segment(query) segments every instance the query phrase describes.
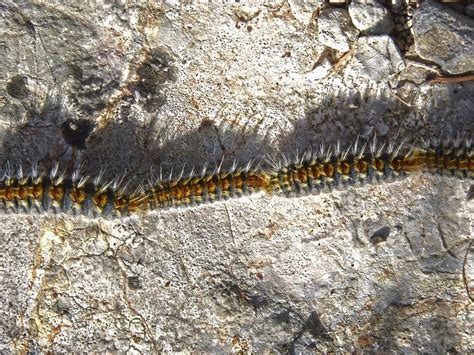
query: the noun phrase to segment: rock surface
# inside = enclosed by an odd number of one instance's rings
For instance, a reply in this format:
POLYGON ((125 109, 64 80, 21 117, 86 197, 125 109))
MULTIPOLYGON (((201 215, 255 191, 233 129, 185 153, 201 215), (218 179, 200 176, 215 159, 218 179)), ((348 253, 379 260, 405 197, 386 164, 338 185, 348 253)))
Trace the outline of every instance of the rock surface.
POLYGON ((288 2, 291 8, 291 12, 295 17, 297 19, 306 25, 309 24, 313 14, 317 7, 317 2, 310 0, 289 0, 288 2))
MULTIPOLYGON (((155 353, 160 351, 207 352, 383 352, 470 353, 474 349, 472 300, 474 257, 472 242, 472 182, 437 176, 415 176, 390 183, 355 187, 298 198, 255 196, 192 208, 156 212, 133 219, 110 220, 48 215, 1 214, 0 221, 0 349, 2 353, 106 352, 155 353)), ((369 140, 374 133, 388 141, 397 136, 412 138, 472 133, 474 84, 429 85, 422 65, 393 78, 379 76, 379 82, 368 81, 362 71, 319 42, 314 26, 296 19, 288 3, 269 1, 253 6, 212 4, 208 2, 116 2, 112 3, 3 1, 0 7, 2 42, 0 49, 0 161, 27 167, 37 162, 46 169, 59 160, 63 168, 84 164, 85 174, 95 176, 105 167, 105 180, 125 173, 131 184, 146 183, 151 168, 168 172, 187 166, 215 165, 224 156, 224 169, 236 159, 244 164, 267 154, 288 156, 320 144, 353 143, 358 135, 369 140)), ((377 58, 390 58, 391 51, 381 50, 377 58)))
POLYGON ((404 61, 400 51, 390 36, 361 36, 358 40, 354 50, 353 57, 349 63, 347 70, 355 73, 373 81, 380 82, 397 73, 405 67, 404 61))
POLYGON ((389 34, 393 27, 393 23, 388 11, 385 7, 375 0, 373 1, 352 1, 348 7, 348 11, 354 26, 363 34, 374 35, 389 34))
POLYGON ((474 70, 474 20, 462 15, 447 7, 430 0, 423 2, 414 14, 413 21, 413 31, 415 42, 415 51, 424 59, 432 61, 439 65, 446 71, 452 74, 459 74, 474 70))
POLYGON ((465 11, 466 15, 470 17, 470 18, 474 18, 474 4, 470 4, 465 7, 465 11))
POLYGON ((341 52, 347 52, 350 48, 352 43, 357 39, 358 31, 352 24, 347 9, 330 8, 322 11, 318 18, 318 40, 325 45, 341 52))

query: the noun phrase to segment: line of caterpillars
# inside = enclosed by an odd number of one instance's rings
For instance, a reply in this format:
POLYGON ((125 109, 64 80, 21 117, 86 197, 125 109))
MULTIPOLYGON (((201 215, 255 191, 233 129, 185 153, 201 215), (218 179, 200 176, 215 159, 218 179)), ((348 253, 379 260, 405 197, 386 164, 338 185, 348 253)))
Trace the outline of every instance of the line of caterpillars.
POLYGON ((182 173, 177 177, 164 180, 161 178, 136 192, 127 194, 125 186, 118 180, 105 184, 100 182, 100 178, 93 180, 81 176, 77 171, 70 176, 59 174, 57 165, 47 174, 39 174, 35 167, 27 177, 23 175, 22 168, 13 174, 7 172, 0 181, 0 207, 6 212, 18 213, 45 212, 63 213, 93 217, 124 217, 154 210, 197 205, 204 203, 234 198, 259 192, 271 195, 296 196, 318 192, 322 190, 346 186, 392 180, 412 173, 425 172, 474 179, 474 153, 471 141, 443 143, 437 142, 426 143, 423 147, 403 148, 403 144, 397 147, 393 145, 377 147, 375 140, 373 144, 360 146, 357 142, 346 150, 341 150, 339 144, 327 150, 322 147, 316 152, 308 152, 290 162, 285 156, 278 163, 271 159, 267 160, 267 167, 252 167, 251 163, 244 168, 233 167, 227 171, 218 168, 209 174, 205 168, 200 175, 192 173, 185 177, 182 173))

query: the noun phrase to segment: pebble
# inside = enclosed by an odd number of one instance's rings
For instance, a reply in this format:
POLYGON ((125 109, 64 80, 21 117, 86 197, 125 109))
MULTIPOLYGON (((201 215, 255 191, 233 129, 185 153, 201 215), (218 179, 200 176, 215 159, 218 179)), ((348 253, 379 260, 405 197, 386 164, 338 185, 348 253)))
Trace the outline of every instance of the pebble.
POLYGON ((357 40, 359 32, 353 25, 347 10, 338 8, 329 8, 321 12, 318 19, 318 40, 323 44, 329 47, 337 50, 341 52, 348 52, 353 42, 357 40))
POLYGON ((288 2, 290 6, 292 12, 296 19, 306 25, 310 22, 313 12, 316 10, 317 6, 313 1, 307 0, 289 0, 288 2))
POLYGON ((430 0, 425 0, 415 12, 413 18, 413 25, 412 29, 415 43, 415 51, 422 58, 434 62, 442 67, 442 69, 452 74, 459 74, 474 70, 474 20, 458 13, 444 5, 435 2, 430 0))
POLYGON ((373 1, 353 1, 348 7, 348 11, 354 25, 354 26, 364 34, 389 34, 393 27, 393 22, 387 9, 382 5, 376 1, 372 0, 373 1))

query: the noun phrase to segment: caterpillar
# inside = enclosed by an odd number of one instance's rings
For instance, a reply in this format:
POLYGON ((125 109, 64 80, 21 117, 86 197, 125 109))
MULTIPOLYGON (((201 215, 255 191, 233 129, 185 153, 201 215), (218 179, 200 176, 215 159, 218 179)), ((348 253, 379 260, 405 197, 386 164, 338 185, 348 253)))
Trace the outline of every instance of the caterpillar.
POLYGON ((121 217, 136 213, 141 208, 144 196, 139 193, 129 194, 125 193, 126 185, 122 185, 120 179, 106 184, 100 183, 102 174, 91 181, 87 176, 80 176, 80 169, 75 170, 71 177, 58 173, 59 164, 55 163, 49 174, 39 174, 35 164, 28 176, 23 176, 23 168, 19 168, 16 173, 12 174, 9 165, 0 183, 0 200, 4 211, 18 213, 44 212, 51 211, 55 213, 69 213, 73 215, 82 215, 94 217, 121 217))
POLYGON ((436 140, 425 142, 419 147, 413 146, 406 150, 403 143, 397 146, 393 144, 377 146, 375 138, 372 143, 360 145, 358 140, 344 151, 339 143, 332 148, 325 149, 323 144, 317 152, 310 151, 291 159, 284 157, 279 161, 268 158, 265 163, 253 167, 252 162, 243 168, 238 168, 235 162, 229 170, 222 170, 222 163, 211 173, 204 168, 200 174, 195 174, 193 170, 185 177, 183 171, 176 177, 170 176, 167 180, 161 177, 132 193, 127 192, 126 184, 119 179, 106 183, 101 182, 101 174, 93 180, 82 176, 78 169, 70 176, 60 173, 56 163, 48 174, 40 174, 35 165, 28 176, 24 176, 23 169, 19 168, 14 174, 8 166, 0 184, 0 207, 6 212, 15 213, 48 212, 101 217, 117 218, 130 216, 149 211, 191 206, 258 193, 270 195, 297 196, 319 192, 324 190, 360 184, 389 181, 414 173, 431 173, 466 178, 474 178, 474 153, 471 140, 443 142, 436 140))
POLYGON ((270 177, 268 173, 261 169, 252 169, 252 163, 247 164, 246 168, 237 168, 235 162, 230 170, 223 172, 220 165, 214 172, 207 174, 205 168, 199 176, 190 173, 188 177, 183 178, 181 173, 178 178, 164 181, 160 178, 157 183, 151 184, 150 188, 146 190, 147 201, 151 209, 159 209, 173 207, 187 206, 226 199, 238 197, 245 195, 267 190, 270 183, 270 177))

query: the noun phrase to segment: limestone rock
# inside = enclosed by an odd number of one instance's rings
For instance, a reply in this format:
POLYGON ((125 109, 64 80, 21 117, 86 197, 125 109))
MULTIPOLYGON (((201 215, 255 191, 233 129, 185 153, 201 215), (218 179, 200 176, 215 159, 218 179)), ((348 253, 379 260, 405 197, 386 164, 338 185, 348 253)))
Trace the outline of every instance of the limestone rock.
POLYGON ((415 49, 418 55, 424 59, 434 62, 442 67, 446 71, 452 74, 458 74, 474 70, 474 20, 460 14, 452 10, 445 6, 432 1, 424 1, 414 14, 413 23, 413 31, 415 43, 415 49))
POLYGON ((390 17, 388 10, 382 5, 376 1, 354 1, 348 6, 348 11, 354 26, 364 34, 389 34, 393 27, 393 23, 390 17))
POLYGON ((392 75, 403 69, 405 65, 400 51, 390 36, 385 35, 383 36, 368 36, 360 37, 356 45, 354 55, 349 64, 347 70, 355 72, 373 81, 379 82, 386 81, 392 75))
POLYGON ((312 15, 315 10, 317 6, 314 1, 306 0, 289 0, 289 4, 291 8, 291 10, 296 19, 297 19, 302 22, 302 23, 307 24, 310 22, 312 15))
POLYGON ((347 9, 330 8, 321 12, 318 19, 318 38, 320 42, 327 46, 342 52, 346 52, 350 49, 351 45, 357 38, 359 32, 352 24, 347 9))
MULTIPOLYGON (((356 186, 298 198, 250 196, 184 209, 171 209, 119 220, 31 213, 0 214, 0 353, 48 353, 105 352, 156 353, 160 352, 261 353, 345 352, 471 353, 474 348, 472 300, 474 256, 471 239, 474 202, 468 200, 471 182, 456 178, 423 175, 381 184, 356 186)), ((207 161, 211 170, 225 156, 222 169, 229 169, 234 159, 244 164, 267 156, 294 156, 321 143, 349 145, 360 135, 360 147, 374 133, 393 143, 397 133, 404 137, 474 132, 473 83, 429 86, 417 72, 410 106, 399 101, 402 87, 398 85, 397 98, 384 82, 367 82, 366 64, 375 67, 397 52, 388 36, 362 38, 355 51, 344 56, 318 42, 315 30, 295 20, 287 4, 266 0, 253 7, 195 0, 80 2, 3 0, 0 6, 0 59, 0 170, 4 175, 7 160, 28 170, 36 160, 45 170, 57 159, 68 175, 76 167, 83 166, 85 175, 96 176, 104 171, 104 182, 122 175, 132 185, 146 184, 162 167, 164 178, 194 165, 197 174, 207 161), (362 44, 369 40, 383 44, 360 64, 362 44)), ((391 64, 387 73, 398 69, 391 64)))

